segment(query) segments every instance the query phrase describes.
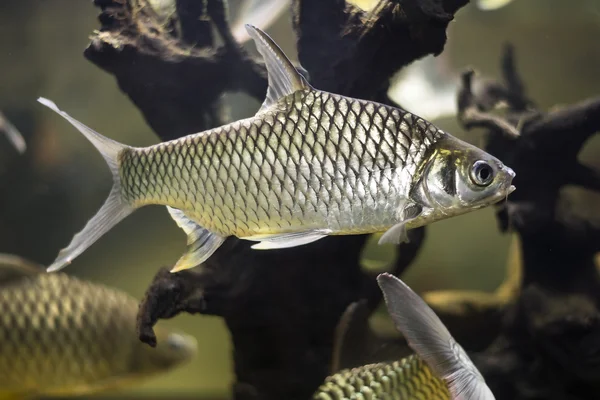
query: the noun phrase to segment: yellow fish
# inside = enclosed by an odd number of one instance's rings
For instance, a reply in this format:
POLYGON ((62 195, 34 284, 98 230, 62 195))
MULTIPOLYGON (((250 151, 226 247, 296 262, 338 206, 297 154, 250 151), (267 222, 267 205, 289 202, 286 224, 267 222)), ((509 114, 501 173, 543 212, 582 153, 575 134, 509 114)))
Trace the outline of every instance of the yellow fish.
POLYGON ((62 273, 48 274, 39 266, 13 255, 0 254, 0 398, 40 396, 69 396, 89 394, 122 387, 174 368, 190 360, 196 353, 196 341, 191 337, 159 328, 157 348, 153 348, 141 342, 136 335, 136 316, 139 303, 127 293, 71 277, 62 273))
POLYGON ((447 329, 430 307, 400 279, 390 274, 385 273, 378 276, 377 280, 384 296, 388 311, 396 327, 402 334, 415 353, 398 361, 375 363, 353 368, 345 369, 329 376, 313 396, 313 400, 348 400, 352 399, 391 400, 495 400, 494 396, 480 373, 461 346, 456 342, 447 329))

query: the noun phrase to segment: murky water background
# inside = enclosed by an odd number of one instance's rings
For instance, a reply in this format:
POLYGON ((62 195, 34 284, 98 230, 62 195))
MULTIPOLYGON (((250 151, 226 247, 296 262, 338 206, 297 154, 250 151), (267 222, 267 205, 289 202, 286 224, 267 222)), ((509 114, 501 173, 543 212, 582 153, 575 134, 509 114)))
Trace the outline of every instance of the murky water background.
MULTIPOLYGON (((10 169, 0 169, 0 251, 14 253, 47 264, 96 211, 110 189, 110 177, 102 159, 84 138, 37 103, 38 95, 51 98, 72 115, 97 130, 124 143, 141 146, 158 142, 136 108, 119 90, 113 78, 90 63, 82 55, 90 33, 99 26, 96 17, 99 12, 90 1, 56 0, 49 2, 22 0, 0 2, 0 108, 23 133, 29 146, 28 152, 18 160, 0 151, 0 159, 10 160, 10 169)), ((471 5, 460 10, 449 31, 450 40, 446 48, 457 71, 469 66, 492 78, 498 77, 502 45, 508 41, 515 45, 517 63, 530 95, 544 109, 559 104, 573 103, 600 93, 600 52, 597 44, 600 33, 600 3, 593 0, 515 0, 512 4, 495 12, 481 12, 471 5)), ((417 260, 402 278, 416 290, 451 288, 493 290, 503 279, 510 237, 499 234, 492 208, 438 223, 428 228, 427 239, 417 260)), ((148 207, 133 214, 82 255, 66 272, 122 289, 140 299, 158 267, 173 264, 185 247, 185 238, 162 207, 148 207)), ((168 322, 195 336, 199 343, 198 355, 192 363, 116 395, 163 396, 226 397, 233 378, 229 334, 221 320, 215 317, 182 315, 168 322)), ((268 31, 290 57, 296 59, 295 42, 292 38, 290 18, 287 12, 268 31)), ((250 116, 260 104, 243 95, 230 95, 234 118, 250 116)), ((584 213, 598 213, 592 206, 600 199, 582 191, 569 190, 575 208, 584 213)), ((373 268, 394 256, 390 247, 378 248, 373 239, 365 256, 373 268)), ((482 139, 474 133, 465 134, 452 117, 433 121, 443 129, 477 144, 482 139)), ((592 145, 582 156, 588 164, 600 166, 592 145)))

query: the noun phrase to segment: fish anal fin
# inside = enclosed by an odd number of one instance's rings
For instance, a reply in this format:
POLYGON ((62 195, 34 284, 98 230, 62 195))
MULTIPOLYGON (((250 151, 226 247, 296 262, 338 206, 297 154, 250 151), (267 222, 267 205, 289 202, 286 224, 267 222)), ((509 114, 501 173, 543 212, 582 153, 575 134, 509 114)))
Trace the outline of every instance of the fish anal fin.
POLYGON ((251 25, 246 24, 246 29, 249 35, 254 41, 257 49, 263 58, 266 66, 268 78, 268 87, 266 97, 261 107, 258 112, 265 110, 282 98, 287 96, 297 91, 311 87, 303 75, 299 73, 285 54, 277 44, 263 31, 251 25))
POLYGON ((222 244, 225 240, 225 238, 206 229, 199 225, 190 218, 181 210, 167 206, 170 215, 177 224, 187 235, 187 245, 186 252, 180 258, 170 272, 176 272, 196 267, 206 261, 222 244))
POLYGON ((278 234, 264 235, 258 235, 247 237, 242 237, 241 239, 260 242, 250 247, 253 249, 264 250, 288 248, 295 247, 311 243, 326 237, 331 231, 327 230, 308 230, 310 231, 295 232, 278 234))
POLYGON ((16 255, 10 254, 0 253, 0 286, 12 283, 28 277, 33 277, 44 272, 43 267, 21 257, 16 255))

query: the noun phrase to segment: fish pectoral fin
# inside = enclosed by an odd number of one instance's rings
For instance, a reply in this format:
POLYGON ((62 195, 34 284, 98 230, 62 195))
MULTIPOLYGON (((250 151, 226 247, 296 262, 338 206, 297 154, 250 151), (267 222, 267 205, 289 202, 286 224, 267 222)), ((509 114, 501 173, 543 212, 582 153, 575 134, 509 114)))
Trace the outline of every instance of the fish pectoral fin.
POLYGON ((42 266, 16 255, 0 253, 0 286, 19 281, 23 278, 32 277, 42 273, 44 270, 42 266))
POLYGON ((407 243, 409 242, 406 225, 408 222, 418 217, 421 213, 423 209, 420 205, 412 203, 406 205, 402 210, 402 221, 388 229, 380 238, 378 242, 379 245, 386 244, 399 244, 404 242, 407 243))
POLYGON ((397 330, 402 333, 408 344, 439 378, 445 381, 451 394, 451 399, 480 400, 493 400, 494 396, 485 382, 483 377, 462 347, 457 343, 443 323, 427 303, 400 279, 388 273, 382 273, 377 278, 389 314, 397 330))
POLYGON ((386 244, 399 244, 404 242, 408 243, 409 241, 407 233, 406 224, 405 220, 393 226, 386 231, 380 238, 378 242, 379 245, 386 244))
POLYGON ((178 209, 167 206, 170 215, 177 224, 187 235, 187 245, 186 252, 177 262, 170 272, 176 272, 196 267, 207 260, 222 244, 225 240, 225 238, 210 231, 197 224, 182 211, 178 209))
POLYGON ((268 87, 266 97, 258 113, 268 108, 274 104, 280 99, 300 90, 306 89, 311 87, 303 75, 299 73, 285 54, 275 42, 263 31, 251 25, 246 24, 246 29, 249 35, 254 41, 257 49, 263 58, 266 66, 268 79, 268 87))
POLYGON ((254 249, 264 250, 273 249, 290 248, 314 242, 327 236, 332 231, 326 230, 311 230, 309 231, 296 232, 270 235, 259 235, 241 238, 241 239, 260 242, 250 247, 254 249))

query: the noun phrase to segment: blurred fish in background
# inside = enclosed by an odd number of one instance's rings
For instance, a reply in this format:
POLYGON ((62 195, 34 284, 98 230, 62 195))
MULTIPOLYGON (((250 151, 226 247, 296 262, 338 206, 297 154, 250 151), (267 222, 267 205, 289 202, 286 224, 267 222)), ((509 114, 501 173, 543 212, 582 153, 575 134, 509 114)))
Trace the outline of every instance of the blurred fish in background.
MULTIPOLYGON (((363 398, 367 399, 494 400, 494 396, 480 373, 460 344, 456 342, 448 330, 435 313, 415 292, 400 279, 388 273, 378 275, 377 280, 384 297, 388 312, 397 330, 402 333, 408 344, 415 354, 390 362, 372 363, 353 368, 348 368, 337 371, 346 362, 343 358, 349 350, 363 347, 365 342, 372 340, 373 335, 368 326, 368 311, 365 304, 355 303, 351 304, 342 316, 337 328, 332 365, 332 370, 336 373, 328 377, 313 396, 313 400, 346 400, 363 398)), ((356 360, 350 360, 351 366, 356 360)))
POLYGON ((77 396, 117 389, 137 383, 151 376, 165 372, 190 360, 196 353, 196 339, 184 334, 170 331, 162 327, 157 330, 158 344, 156 349, 142 343, 136 335, 136 317, 138 302, 126 293, 104 286, 71 277, 64 273, 46 274, 41 266, 14 255, 0 254, 0 399, 42 396, 77 396))

